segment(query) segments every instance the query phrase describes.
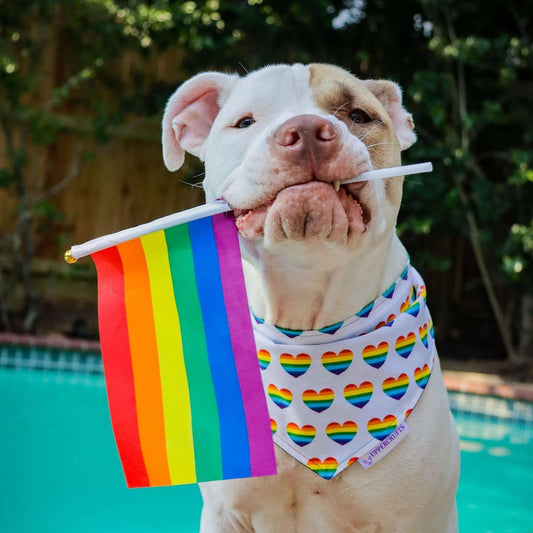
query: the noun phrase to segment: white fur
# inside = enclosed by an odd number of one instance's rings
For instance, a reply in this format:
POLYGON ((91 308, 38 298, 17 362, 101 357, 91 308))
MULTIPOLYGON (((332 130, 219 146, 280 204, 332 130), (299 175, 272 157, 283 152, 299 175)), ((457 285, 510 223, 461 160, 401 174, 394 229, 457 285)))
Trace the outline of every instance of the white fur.
MULTIPOLYGON (((452 532, 457 530, 455 498, 459 466, 458 440, 448 406, 446 393, 437 360, 428 386, 407 422, 413 430, 404 442, 368 471, 354 464, 329 482, 277 449, 278 476, 207 483, 201 486, 204 502, 201 528, 202 532, 303 532, 308 533, 364 531, 380 532, 452 532)), ((309 180, 299 174, 299 169, 285 161, 272 141, 275 131, 294 116, 315 115, 331 122, 341 143, 338 157, 333 161, 340 180, 346 177, 343 173, 372 167, 377 160, 399 162, 399 152, 415 141, 411 118, 401 106, 401 90, 390 82, 363 82, 344 76, 382 117, 379 134, 386 144, 376 149, 366 145, 338 115, 321 108, 310 85, 311 67, 276 65, 254 72, 242 79, 216 73, 201 74, 180 88, 169 102, 164 120, 163 150, 172 170, 182 158, 182 151, 188 149, 205 159, 206 173, 204 184, 208 201, 221 196, 238 209, 254 208, 275 198, 278 192, 309 180), (237 121, 248 114, 257 121, 247 129, 235 128, 237 121), (210 129, 204 126, 213 109, 218 110, 210 129), (183 128, 193 128, 188 141, 183 134, 183 128), (168 124, 180 124, 171 137, 168 124), (202 93, 204 83, 211 92, 202 93)), ((316 233, 294 239, 273 230, 255 238, 241 238, 248 296, 254 312, 272 323, 293 329, 311 329, 334 323, 353 314, 384 291, 400 273, 408 259, 394 229, 401 195, 401 178, 396 178, 391 189, 381 180, 347 189, 372 214, 366 232, 348 231, 345 239, 332 239, 316 233)), ((310 208, 309 216, 323 213, 318 206, 310 208)), ((339 76, 339 69, 321 66, 331 69, 331 77, 339 76)))

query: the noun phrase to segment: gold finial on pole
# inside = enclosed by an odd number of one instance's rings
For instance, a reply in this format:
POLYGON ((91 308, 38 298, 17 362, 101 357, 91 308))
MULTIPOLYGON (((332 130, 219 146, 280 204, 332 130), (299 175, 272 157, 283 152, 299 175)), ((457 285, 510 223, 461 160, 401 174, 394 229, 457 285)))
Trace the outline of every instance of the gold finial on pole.
POLYGON ((73 257, 72 252, 70 249, 66 251, 64 255, 64 259, 67 263, 72 264, 76 262, 77 260, 77 259, 73 257))

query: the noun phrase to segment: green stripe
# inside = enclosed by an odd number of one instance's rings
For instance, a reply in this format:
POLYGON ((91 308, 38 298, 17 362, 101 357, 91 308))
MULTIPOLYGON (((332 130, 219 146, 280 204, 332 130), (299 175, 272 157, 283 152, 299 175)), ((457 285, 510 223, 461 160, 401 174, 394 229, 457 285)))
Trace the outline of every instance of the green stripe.
POLYGON ((189 387, 196 464, 197 481, 223 479, 219 420, 217 403, 208 358, 204 327, 200 303, 197 291, 193 257, 187 224, 183 224, 165 230, 171 272, 181 331, 185 363, 189 387))

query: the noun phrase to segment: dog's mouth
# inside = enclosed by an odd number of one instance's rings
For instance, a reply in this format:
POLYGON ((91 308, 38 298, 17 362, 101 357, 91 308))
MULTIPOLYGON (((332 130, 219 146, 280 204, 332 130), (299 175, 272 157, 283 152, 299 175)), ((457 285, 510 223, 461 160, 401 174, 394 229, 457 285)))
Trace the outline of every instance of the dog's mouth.
POLYGON ((261 237, 264 233, 265 224, 270 211, 274 211, 278 217, 299 219, 304 218, 303 224, 309 224, 308 219, 316 218, 315 224, 335 224, 334 216, 330 213, 344 212, 349 226, 349 233, 365 233, 371 220, 370 210, 361 199, 361 193, 367 184, 363 182, 344 186, 338 182, 328 183, 321 181, 312 180, 302 184, 291 185, 277 192, 275 197, 264 203, 248 209, 235 209, 234 214, 239 231, 242 236, 248 238, 261 237))

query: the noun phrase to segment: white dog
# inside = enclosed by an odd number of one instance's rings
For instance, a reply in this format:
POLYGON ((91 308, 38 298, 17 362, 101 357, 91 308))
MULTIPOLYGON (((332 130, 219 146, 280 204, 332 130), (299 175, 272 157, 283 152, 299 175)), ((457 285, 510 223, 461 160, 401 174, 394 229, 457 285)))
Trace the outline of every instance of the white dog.
POLYGON ((424 532, 449 532, 458 530, 455 498, 459 467, 459 447, 434 346, 431 318, 425 306, 425 289, 395 231, 403 184, 403 177, 345 185, 339 183, 366 170, 401 165, 400 152, 415 142, 412 118, 402 107, 400 87, 388 80, 360 80, 336 66, 299 64, 270 66, 242 77, 214 72, 201 73, 183 84, 169 100, 163 120, 164 162, 171 171, 182 166, 185 150, 205 161, 205 188, 207 201, 222 197, 234 208, 241 242, 248 297, 252 313, 267 402, 272 419, 278 467, 277 476, 206 483, 201 487, 204 501, 201 530, 205 532, 424 532))

